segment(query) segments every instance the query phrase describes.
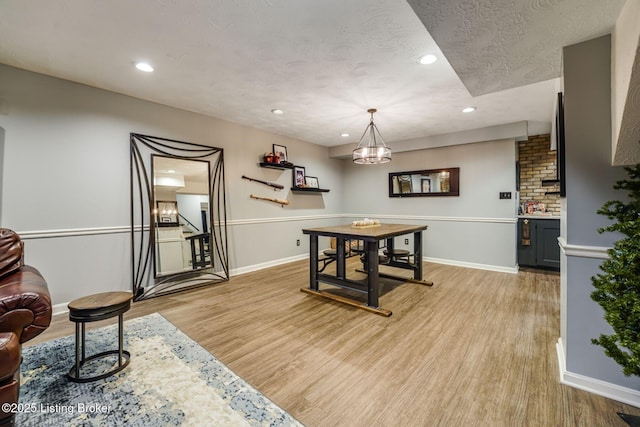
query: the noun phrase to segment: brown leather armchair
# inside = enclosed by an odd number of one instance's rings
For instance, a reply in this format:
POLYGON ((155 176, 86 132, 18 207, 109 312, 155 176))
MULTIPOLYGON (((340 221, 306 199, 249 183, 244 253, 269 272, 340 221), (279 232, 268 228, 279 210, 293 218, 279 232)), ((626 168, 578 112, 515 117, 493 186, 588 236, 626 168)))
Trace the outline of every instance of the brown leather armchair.
MULTIPOLYGON (((16 233, 8 229, 0 228, 0 405, 7 403, 12 404, 18 402, 21 358, 21 344, 31 339, 39 334, 49 326, 51 320, 52 308, 50 296, 46 282, 38 270, 30 266, 24 265, 23 243, 16 233)), ((0 426, 13 425, 15 418, 13 412, 0 409, 0 426)))

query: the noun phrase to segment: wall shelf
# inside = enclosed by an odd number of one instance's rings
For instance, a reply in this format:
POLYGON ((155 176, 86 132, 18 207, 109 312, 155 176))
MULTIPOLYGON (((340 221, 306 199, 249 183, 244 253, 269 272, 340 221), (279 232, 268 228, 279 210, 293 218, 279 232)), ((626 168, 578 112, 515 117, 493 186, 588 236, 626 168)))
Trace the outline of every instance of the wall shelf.
MULTIPOLYGON (((329 189, 316 188, 304 187, 291 187, 291 190, 296 193, 316 194, 320 193, 329 192, 329 189)), ((280 164, 261 162, 259 164, 260 167, 273 169, 280 170, 290 170, 294 169, 295 165, 291 164, 280 164)))
POLYGON ((293 169, 294 165, 293 164, 289 165, 285 165, 272 163, 261 162, 260 164, 259 162, 260 167, 267 168, 276 169, 278 170, 293 169))
POLYGON ((291 191, 301 193, 318 193, 327 192, 331 191, 329 189, 313 188, 293 187, 291 187, 291 191))

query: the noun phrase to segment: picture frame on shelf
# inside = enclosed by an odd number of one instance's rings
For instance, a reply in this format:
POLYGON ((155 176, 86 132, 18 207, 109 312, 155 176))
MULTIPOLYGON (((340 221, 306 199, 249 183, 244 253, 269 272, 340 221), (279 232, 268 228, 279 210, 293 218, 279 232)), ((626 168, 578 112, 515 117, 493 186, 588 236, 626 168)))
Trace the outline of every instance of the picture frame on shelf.
POLYGON ((294 187, 304 187, 305 183, 305 168, 301 166, 294 166, 293 171, 293 181, 294 187))
POLYGON ((274 144, 272 146, 272 151, 278 158, 280 163, 281 162, 288 162, 287 147, 282 145, 274 144))
POLYGON ((305 176, 305 181, 306 187, 311 188, 319 188, 318 178, 317 177, 309 176, 305 176))

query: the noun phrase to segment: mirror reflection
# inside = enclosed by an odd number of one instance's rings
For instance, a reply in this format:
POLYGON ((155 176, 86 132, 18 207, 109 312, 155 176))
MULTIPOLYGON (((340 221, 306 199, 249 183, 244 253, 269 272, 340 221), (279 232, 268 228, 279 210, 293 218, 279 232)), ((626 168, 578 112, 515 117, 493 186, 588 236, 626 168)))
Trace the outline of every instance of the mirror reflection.
POLYGON ((211 238, 210 230, 211 216, 209 201, 209 178, 210 174, 208 161, 178 159, 156 155, 152 156, 154 211, 154 244, 155 254, 154 261, 156 277, 212 267, 210 242, 211 238))
POLYGON ((389 173, 389 197, 433 196, 459 196, 459 168, 443 168, 445 169, 399 172, 389 173))

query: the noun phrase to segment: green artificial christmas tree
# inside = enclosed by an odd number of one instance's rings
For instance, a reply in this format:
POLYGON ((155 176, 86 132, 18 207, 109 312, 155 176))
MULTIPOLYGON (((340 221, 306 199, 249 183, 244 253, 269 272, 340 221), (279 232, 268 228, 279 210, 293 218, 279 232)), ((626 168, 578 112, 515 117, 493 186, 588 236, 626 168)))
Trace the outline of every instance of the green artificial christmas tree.
POLYGON ((597 230, 601 232, 618 232, 624 235, 608 252, 609 258, 601 264, 602 273, 591 278, 595 289, 590 297, 604 309, 605 319, 613 329, 614 333, 610 335, 601 334, 599 338, 592 339, 592 343, 604 347, 606 355, 612 358, 622 367, 625 376, 640 375, 640 164, 626 168, 629 178, 615 183, 614 189, 627 191, 629 196, 627 202, 615 201, 607 201, 597 213, 617 222, 597 230))

